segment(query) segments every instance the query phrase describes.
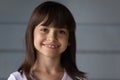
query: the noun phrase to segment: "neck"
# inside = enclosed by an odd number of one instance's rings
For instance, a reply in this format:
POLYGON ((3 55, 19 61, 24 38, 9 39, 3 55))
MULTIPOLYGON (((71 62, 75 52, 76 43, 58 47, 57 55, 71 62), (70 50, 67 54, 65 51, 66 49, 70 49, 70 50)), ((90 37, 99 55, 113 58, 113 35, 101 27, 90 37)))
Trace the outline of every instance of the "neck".
POLYGON ((51 57, 45 56, 40 55, 40 57, 39 55, 33 68, 33 70, 37 71, 35 70, 42 72, 50 73, 54 73, 63 71, 63 69, 60 62, 60 57, 53 57, 55 58, 51 57))

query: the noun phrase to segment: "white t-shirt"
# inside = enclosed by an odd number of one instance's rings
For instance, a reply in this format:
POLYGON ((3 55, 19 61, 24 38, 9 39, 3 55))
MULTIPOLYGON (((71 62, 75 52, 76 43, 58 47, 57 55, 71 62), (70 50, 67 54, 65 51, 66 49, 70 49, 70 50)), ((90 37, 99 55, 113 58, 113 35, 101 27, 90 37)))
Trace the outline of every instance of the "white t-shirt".
MULTIPOLYGON (((14 72, 11 74, 10 75, 8 79, 9 80, 27 80, 25 75, 21 75, 21 73, 17 71, 15 72, 14 72)), ((64 74, 62 78, 62 80, 73 80, 65 71, 64 74)))

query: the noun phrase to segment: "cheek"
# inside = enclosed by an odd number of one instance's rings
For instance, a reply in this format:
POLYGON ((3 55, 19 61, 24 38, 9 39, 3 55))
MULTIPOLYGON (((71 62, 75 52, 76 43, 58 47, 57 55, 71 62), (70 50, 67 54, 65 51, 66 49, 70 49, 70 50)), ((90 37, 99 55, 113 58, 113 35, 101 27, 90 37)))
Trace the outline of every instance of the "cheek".
POLYGON ((67 47, 68 43, 68 38, 63 38, 61 41, 64 46, 67 47))
POLYGON ((34 33, 34 46, 36 47, 40 45, 41 38, 40 37, 37 33, 34 33))
POLYGON ((40 43, 42 40, 42 36, 38 35, 35 35, 34 38, 34 43, 40 43))
POLYGON ((34 37, 34 46, 36 49, 38 42, 37 43, 38 39, 35 35, 34 37))

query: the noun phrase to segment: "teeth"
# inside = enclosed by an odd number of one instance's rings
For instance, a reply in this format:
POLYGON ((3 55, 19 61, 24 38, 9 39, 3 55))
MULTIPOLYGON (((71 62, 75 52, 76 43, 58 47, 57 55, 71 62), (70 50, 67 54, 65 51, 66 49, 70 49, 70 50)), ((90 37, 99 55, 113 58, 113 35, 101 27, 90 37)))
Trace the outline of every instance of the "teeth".
POLYGON ((53 48, 57 48, 59 46, 55 45, 45 45, 46 47, 53 48))

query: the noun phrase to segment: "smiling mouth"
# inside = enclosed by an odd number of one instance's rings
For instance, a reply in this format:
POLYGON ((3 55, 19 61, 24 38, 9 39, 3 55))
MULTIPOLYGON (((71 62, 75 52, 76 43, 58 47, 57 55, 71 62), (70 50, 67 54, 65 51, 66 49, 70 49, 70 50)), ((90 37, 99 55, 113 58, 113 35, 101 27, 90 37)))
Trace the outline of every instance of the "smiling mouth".
POLYGON ((51 49, 55 49, 59 47, 58 45, 52 44, 44 44, 44 46, 51 49))

